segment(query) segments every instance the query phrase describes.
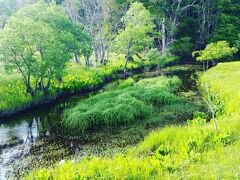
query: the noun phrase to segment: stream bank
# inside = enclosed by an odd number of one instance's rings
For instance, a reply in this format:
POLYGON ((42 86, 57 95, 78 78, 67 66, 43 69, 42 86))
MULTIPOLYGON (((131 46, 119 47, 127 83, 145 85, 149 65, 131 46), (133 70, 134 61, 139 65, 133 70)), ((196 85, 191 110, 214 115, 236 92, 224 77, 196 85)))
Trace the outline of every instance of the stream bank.
MULTIPOLYGON (((80 101, 97 93, 97 92, 84 96, 73 96, 69 98, 59 100, 55 103, 40 107, 40 108, 11 118, 0 125, 0 134, 2 138, 0 144, 0 175, 1 179, 7 178, 12 176, 16 177, 20 177, 29 170, 32 170, 36 168, 49 166, 64 159, 74 159, 77 161, 86 156, 96 155, 99 156, 110 156, 118 152, 124 152, 126 148, 130 147, 142 141, 146 135, 155 130, 170 124, 179 124, 183 123, 192 116, 191 111, 186 110, 193 106, 196 110, 205 110, 198 93, 195 81, 191 77, 195 75, 196 67, 185 67, 176 69, 170 67, 164 71, 167 76, 178 76, 183 82, 178 94, 187 100, 187 103, 181 105, 182 111, 177 113, 173 112, 173 107, 165 107, 159 110, 159 115, 152 118, 148 121, 133 125, 120 127, 116 129, 111 128, 105 129, 95 132, 90 132, 83 135, 79 135, 71 136, 62 129, 60 125, 60 121, 63 110, 74 106, 80 101)), ((136 81, 145 78, 158 76, 158 73, 151 72, 133 76, 136 81)), ((110 91, 123 80, 118 80, 102 88, 99 93, 105 91, 110 91)))
POLYGON ((103 79, 103 82, 95 86, 86 88, 85 89, 77 90, 73 92, 69 92, 65 91, 56 93, 57 94, 41 97, 29 103, 12 110, 1 110, 0 108, 0 122, 10 117, 15 116, 21 115, 22 113, 26 113, 30 111, 34 110, 37 108, 41 108, 41 106, 50 105, 62 100, 67 99, 73 96, 84 96, 89 93, 93 93, 98 91, 99 90, 105 85, 115 80, 120 79, 124 79, 133 75, 143 73, 144 71, 144 67, 141 67, 137 68, 129 69, 129 71, 127 75, 125 75, 123 70, 120 70, 116 72, 116 74, 108 76, 103 79))

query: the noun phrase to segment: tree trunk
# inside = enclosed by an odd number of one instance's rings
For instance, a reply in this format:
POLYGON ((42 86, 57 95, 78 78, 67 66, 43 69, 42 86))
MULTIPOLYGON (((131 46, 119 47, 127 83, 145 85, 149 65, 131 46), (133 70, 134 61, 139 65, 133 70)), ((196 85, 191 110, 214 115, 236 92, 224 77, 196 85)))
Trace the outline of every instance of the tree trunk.
POLYGON ((132 58, 130 48, 131 48, 131 44, 129 43, 128 42, 127 53, 125 57, 125 61, 124 70, 125 77, 127 72, 127 67, 128 61, 132 58))
POLYGON ((85 56, 84 56, 86 68, 87 67, 91 66, 90 65, 89 61, 89 57, 85 56))
POLYGON ((98 19, 98 26, 99 40, 99 48, 100 60, 100 64, 102 65, 104 61, 105 57, 105 51, 103 39, 102 24, 102 20, 100 16, 98 19))
POLYGON ((94 49, 94 58, 97 66, 98 60, 99 58, 97 44, 95 39, 94 41, 93 47, 94 49))
POLYGON ((162 54, 165 54, 166 48, 166 33, 165 20, 165 16, 162 21, 162 54))
POLYGON ((81 64, 80 58, 78 53, 75 52, 74 54, 76 62, 80 64, 81 64))
POLYGON ((47 95, 50 87, 51 81, 52 80, 48 79, 47 84, 44 88, 43 91, 45 95, 47 95))

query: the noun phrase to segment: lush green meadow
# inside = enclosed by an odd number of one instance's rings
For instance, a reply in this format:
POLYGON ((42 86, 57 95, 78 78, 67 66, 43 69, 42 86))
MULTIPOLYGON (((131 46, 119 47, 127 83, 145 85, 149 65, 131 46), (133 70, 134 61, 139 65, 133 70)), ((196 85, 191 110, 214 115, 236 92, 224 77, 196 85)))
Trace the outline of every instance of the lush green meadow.
POLYGON ((240 72, 240 62, 229 63, 221 64, 205 73, 200 79, 200 82, 209 83, 211 95, 217 94, 219 99, 224 105, 224 112, 218 113, 217 121, 220 128, 220 133, 217 132, 212 122, 207 123, 206 116, 200 113, 196 114, 193 120, 182 126, 177 125, 166 127, 161 130, 157 130, 149 135, 145 140, 135 147, 129 149, 124 153, 117 154, 110 158, 88 157, 79 162, 71 161, 56 165, 51 169, 42 169, 27 175, 25 179, 80 179, 88 178, 113 179, 146 179, 157 178, 161 179, 172 178, 209 179, 231 179, 238 178, 240 173, 239 164, 239 153, 240 143, 239 139, 240 135, 239 130, 240 126, 239 119, 239 80, 238 76, 240 72))

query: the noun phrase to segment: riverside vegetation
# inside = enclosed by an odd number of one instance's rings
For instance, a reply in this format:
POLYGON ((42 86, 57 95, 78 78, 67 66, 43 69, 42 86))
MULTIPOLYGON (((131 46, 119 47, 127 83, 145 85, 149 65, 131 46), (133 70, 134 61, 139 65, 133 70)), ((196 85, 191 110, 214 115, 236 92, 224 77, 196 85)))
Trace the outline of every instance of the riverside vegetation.
POLYGON ((240 146, 239 137, 239 101, 235 98, 239 96, 238 88, 239 84, 238 78, 240 62, 229 63, 221 64, 205 73, 201 78, 199 82, 208 82, 210 86, 210 91, 211 95, 217 93, 220 101, 224 104, 223 108, 218 112, 218 122, 220 129, 220 134, 216 131, 212 121, 208 123, 204 114, 196 114, 194 119, 188 122, 188 125, 180 126, 170 126, 158 131, 151 133, 145 140, 135 147, 129 149, 123 154, 117 154, 110 158, 101 158, 97 157, 85 158, 79 162, 68 161, 62 164, 57 164, 51 169, 42 169, 29 174, 24 178, 29 179, 35 178, 38 179, 47 179, 51 178, 66 179, 98 178, 109 179, 135 178, 146 179, 157 177, 162 179, 169 178, 201 178, 205 179, 228 178, 237 178, 239 175, 239 168, 238 163, 239 161, 238 150, 240 146), (231 89, 227 84, 231 82, 231 89), (233 75, 235 78, 233 81, 233 75))
MULTIPOLYGON (((49 91, 49 96, 53 96, 59 93, 72 93, 86 89, 90 89, 102 84, 103 84, 105 78, 114 79, 116 72, 123 69, 124 65, 124 61, 120 59, 116 59, 119 61, 113 61, 113 63, 109 63, 109 66, 104 67, 100 68, 92 68, 90 69, 76 63, 69 63, 66 70, 61 83, 56 80, 52 80, 52 85, 49 91)), ((1 94, 0 99, 0 110, 6 110, 4 111, 15 110, 24 106, 28 107, 32 102, 40 100, 44 98, 44 94, 40 93, 33 97, 28 93, 26 91, 25 85, 19 73, 11 74, 2 73, 0 79, 1 85, 0 90, 1 94)), ((128 66, 129 69, 133 68, 137 68, 141 66, 140 64, 129 63, 128 66)))
POLYGON ((8 179, 17 174, 17 178, 34 179, 168 179, 182 178, 205 179, 238 178, 240 172, 238 164, 239 136, 239 62, 221 63, 239 59, 240 39, 240 22, 238 16, 240 12, 239 0, 174 0, 168 1, 162 0, 38 0, 0 0, 0 116, 5 117, 28 109, 32 111, 19 115, 22 123, 10 123, 11 118, 0 119, 0 136, 4 137, 0 145, 0 178, 8 179), (133 76, 138 69, 143 73, 142 78, 133 76), (48 104, 44 108, 39 105, 57 100, 55 104, 48 104), (124 79, 114 82, 104 85, 108 82, 119 78, 124 79), (10 160, 16 164, 13 168, 5 168, 11 165, 10 160), (95 153, 94 147, 101 149, 99 153, 95 153), (197 64, 183 67, 179 64, 197 64), (58 163, 61 159, 71 159, 66 161, 58 163), (109 144, 105 151, 104 144, 109 144), (200 73, 198 67, 204 70, 200 73), (34 156, 40 152, 40 157, 34 156), (75 159, 78 153, 80 158, 75 159), (30 117, 27 121, 22 119, 30 117), (194 88, 189 88, 190 83, 194 88), (86 97, 81 96, 86 93, 86 97))

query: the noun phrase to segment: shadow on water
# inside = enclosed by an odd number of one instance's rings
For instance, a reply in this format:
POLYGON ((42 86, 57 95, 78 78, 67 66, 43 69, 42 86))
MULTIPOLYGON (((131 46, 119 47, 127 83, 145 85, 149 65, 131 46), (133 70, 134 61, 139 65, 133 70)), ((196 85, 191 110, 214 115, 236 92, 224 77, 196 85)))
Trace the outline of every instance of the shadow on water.
MULTIPOLYGON (((145 137, 146 131, 138 133, 138 129, 133 127, 134 132, 129 131, 129 135, 126 132, 126 136, 137 134, 130 143, 122 137, 120 141, 119 136, 121 136, 121 131, 117 131, 119 135, 114 136, 115 130, 108 130, 108 132, 98 132, 86 135, 87 137, 78 136, 74 137, 69 136, 67 132, 66 133, 60 125, 62 113, 65 109, 73 107, 79 102, 97 93, 93 93, 82 97, 77 96, 66 99, 62 99, 53 104, 44 106, 38 109, 7 120, 7 121, 0 123, 0 179, 6 179, 13 175, 15 176, 22 175, 25 171, 33 169, 36 167, 47 166, 59 161, 67 157, 69 157, 75 154, 79 154, 79 156, 85 156, 84 147, 91 147, 91 151, 94 153, 94 147, 96 143, 100 144, 100 150, 106 150, 108 144, 113 144, 110 146, 119 146, 119 148, 137 143, 145 137), (108 134, 108 133, 112 134, 110 140, 108 134)), ((177 71, 165 72, 169 76, 176 75, 182 80, 183 84, 180 91, 197 91, 195 81, 190 78, 195 73, 195 69, 190 69, 186 71, 177 71)), ((134 75, 134 79, 139 80, 148 77, 160 76, 156 73, 147 73, 147 74, 134 75)), ((112 148, 111 151, 115 151, 112 148)))

